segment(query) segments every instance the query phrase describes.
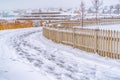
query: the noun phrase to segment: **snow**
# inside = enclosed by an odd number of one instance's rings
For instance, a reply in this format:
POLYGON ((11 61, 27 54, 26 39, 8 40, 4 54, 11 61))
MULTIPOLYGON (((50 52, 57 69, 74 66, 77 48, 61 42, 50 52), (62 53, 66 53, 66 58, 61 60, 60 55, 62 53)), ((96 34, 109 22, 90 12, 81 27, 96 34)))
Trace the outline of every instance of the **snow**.
POLYGON ((41 73, 34 70, 34 69, 27 64, 23 63, 24 62, 20 60, 15 53, 13 49, 7 46, 7 42, 6 42, 9 37, 10 39, 9 35, 10 37, 9 33, 11 33, 10 31, 6 31, 4 32, 5 31, 1 32, 3 34, 0 34, 0 36, 4 34, 5 35, 1 37, 5 37, 4 39, 0 37, 0 42, 1 40, 0 47, 0 80, 35 80, 39 79, 44 80, 48 80, 46 76, 44 78, 44 75, 40 74, 37 73, 41 73))
MULTIPOLYGON (((109 25, 110 24, 106 25, 95 25, 82 27, 85 28, 90 29, 94 29, 107 30, 111 30, 120 31, 120 25, 118 24, 113 24, 109 25)), ((74 26, 74 28, 82 28, 81 26, 74 26)))
POLYGON ((120 60, 111 59, 106 57, 102 57, 96 54, 90 53, 84 51, 60 44, 55 43, 50 40, 46 39, 42 34, 42 28, 30 28, 28 29, 20 29, 12 30, 0 31, 0 80, 120 80, 120 60))
POLYGON ((3 19, 8 21, 13 20, 15 20, 19 17, 0 17, 0 19, 3 19))

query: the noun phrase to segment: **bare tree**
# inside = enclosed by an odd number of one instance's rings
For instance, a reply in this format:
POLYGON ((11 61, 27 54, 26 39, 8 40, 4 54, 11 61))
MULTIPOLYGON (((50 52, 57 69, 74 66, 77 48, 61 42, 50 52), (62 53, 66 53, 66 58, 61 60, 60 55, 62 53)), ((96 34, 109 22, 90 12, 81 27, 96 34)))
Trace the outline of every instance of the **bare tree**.
POLYGON ((112 12, 113 7, 114 8, 112 4, 110 7, 109 5, 110 11, 110 15, 112 12))
POLYGON ((85 5, 83 1, 81 1, 80 7, 80 11, 81 23, 82 28, 84 25, 83 24, 85 16, 85 5))
POLYGON ((98 17, 98 12, 99 12, 101 5, 102 7, 103 1, 99 0, 93 0, 92 3, 95 10, 96 16, 96 21, 98 17))
POLYGON ((119 15, 120 13, 120 4, 118 4, 114 7, 117 9, 119 15))
POLYGON ((87 12, 90 13, 92 13, 93 12, 91 8, 89 8, 87 12))

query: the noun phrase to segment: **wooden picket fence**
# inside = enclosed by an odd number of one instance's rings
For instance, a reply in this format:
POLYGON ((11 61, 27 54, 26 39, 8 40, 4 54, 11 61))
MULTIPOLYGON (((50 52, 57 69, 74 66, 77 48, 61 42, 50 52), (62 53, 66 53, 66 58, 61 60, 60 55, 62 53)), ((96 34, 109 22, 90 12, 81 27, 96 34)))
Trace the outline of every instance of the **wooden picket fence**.
POLYGON ((33 22, 31 21, 17 21, 17 20, 9 22, 10 21, 2 20, 4 21, 0 21, 0 30, 12 29, 25 28, 33 27, 33 22))
MULTIPOLYGON (((98 18, 97 20, 94 18, 89 18, 91 19, 87 18, 83 20, 83 25, 84 27, 89 26, 102 25, 107 25, 116 24, 120 24, 120 18, 118 17, 112 17, 108 18, 98 18)), ((70 27, 77 26, 81 26, 82 25, 82 21, 80 20, 64 20, 60 21, 51 21, 47 24, 53 24, 51 25, 55 27, 59 24, 64 27, 70 27)))
POLYGON ((120 59, 120 31, 106 30, 93 29, 77 28, 58 28, 48 27, 44 27, 43 30, 43 34, 46 38, 50 39, 55 42, 64 44, 72 46, 75 48, 78 48, 82 50, 90 52, 99 54, 99 55, 117 59, 120 59))

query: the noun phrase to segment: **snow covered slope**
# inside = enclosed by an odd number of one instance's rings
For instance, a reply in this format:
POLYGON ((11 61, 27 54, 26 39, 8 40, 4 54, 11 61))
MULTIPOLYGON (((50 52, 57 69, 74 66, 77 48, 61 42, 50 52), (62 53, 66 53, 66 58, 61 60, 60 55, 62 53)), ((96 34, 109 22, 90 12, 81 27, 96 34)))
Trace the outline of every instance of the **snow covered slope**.
POLYGON ((120 80, 120 60, 114 60, 107 58, 100 57, 99 55, 85 52, 77 49, 73 49, 72 47, 61 45, 63 44, 58 44, 54 43, 51 41, 46 39, 42 34, 42 28, 30 28, 28 29, 20 29, 14 30, 0 31, 0 80, 120 80))

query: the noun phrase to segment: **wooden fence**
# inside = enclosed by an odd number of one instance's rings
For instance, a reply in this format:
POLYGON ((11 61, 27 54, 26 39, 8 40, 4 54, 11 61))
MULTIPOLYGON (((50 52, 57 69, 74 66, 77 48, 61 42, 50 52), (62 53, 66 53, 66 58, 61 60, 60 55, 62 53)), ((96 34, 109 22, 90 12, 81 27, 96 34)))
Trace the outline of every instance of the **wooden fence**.
POLYGON ((32 27, 33 26, 33 22, 31 21, 21 21, 23 22, 19 21, 11 21, 11 22, 3 20, 4 21, 0 21, 0 30, 13 29, 21 28, 25 28, 32 27))
POLYGON ((44 27, 43 30, 43 34, 46 38, 50 39, 55 42, 64 44, 72 46, 75 48, 78 48, 82 50, 94 53, 96 53, 102 56, 106 56, 111 58, 120 59, 120 33, 119 31, 107 30, 92 29, 78 28, 56 28, 48 27, 44 27))
MULTIPOLYGON (((115 17, 117 18, 113 17, 112 17, 110 18, 98 18, 97 20, 94 18, 91 19, 87 18, 89 19, 84 19, 83 21, 83 25, 84 27, 88 26, 92 26, 95 25, 93 26, 98 25, 107 25, 116 24, 120 24, 120 18, 118 17, 119 18, 115 17)), ((58 24, 59 24, 64 27, 70 27, 77 26, 81 26, 82 25, 82 21, 80 20, 64 20, 62 21, 52 21, 48 23, 49 25, 49 23, 53 25, 52 26, 56 27, 58 24)))

